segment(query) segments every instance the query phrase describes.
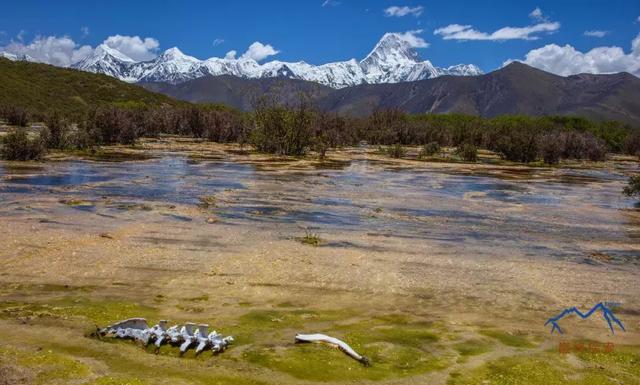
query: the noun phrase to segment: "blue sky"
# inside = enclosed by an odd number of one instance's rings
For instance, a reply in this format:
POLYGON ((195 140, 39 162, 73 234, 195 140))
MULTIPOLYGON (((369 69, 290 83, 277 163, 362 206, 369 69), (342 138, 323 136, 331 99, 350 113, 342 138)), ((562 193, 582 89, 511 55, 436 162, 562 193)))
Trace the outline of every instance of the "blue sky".
POLYGON ((95 46, 111 35, 149 37, 159 41, 158 51, 177 46, 186 53, 202 59, 222 55, 233 49, 240 54, 256 41, 271 45, 280 53, 270 58, 286 61, 304 60, 314 64, 364 57, 385 32, 423 31, 416 34, 430 45, 419 49, 421 56, 439 66, 446 66, 461 63, 473 63, 488 71, 498 68, 508 59, 521 59, 530 51, 550 44, 569 45, 582 52, 601 46, 617 46, 629 53, 632 41, 640 32, 640 0, 580 1, 498 1, 486 2, 438 1, 365 1, 343 0, 269 1, 101 1, 23 1, 4 2, 0 16, 0 46, 14 42, 27 44, 37 36, 69 36, 76 44, 95 46), (528 27, 545 23, 559 23, 553 32, 539 32, 528 37, 533 39, 491 40, 491 33, 505 27, 528 27), (465 25, 466 30, 482 34, 489 40, 454 39, 446 40, 444 34, 435 35, 433 31, 451 25, 465 25), (384 11, 392 6, 407 7, 391 16, 384 11), (604 37, 585 36, 584 31, 603 31, 604 37), (538 7, 543 14, 529 15, 538 7))

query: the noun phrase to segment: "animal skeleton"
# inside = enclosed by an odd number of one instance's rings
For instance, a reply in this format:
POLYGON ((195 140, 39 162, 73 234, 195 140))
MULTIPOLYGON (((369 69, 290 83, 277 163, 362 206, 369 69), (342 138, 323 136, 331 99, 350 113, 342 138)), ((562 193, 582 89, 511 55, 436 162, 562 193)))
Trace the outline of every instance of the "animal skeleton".
POLYGON ((158 352, 161 345, 165 343, 169 343, 173 345, 180 345, 180 353, 181 357, 190 347, 196 345, 196 356, 206 349, 210 349, 215 354, 222 352, 234 341, 232 336, 225 337, 215 331, 208 333, 208 324, 202 324, 186 323, 183 325, 177 325, 167 328, 167 320, 162 320, 156 325, 150 328, 145 318, 130 318, 97 330, 97 335, 101 337, 108 337, 126 339, 132 339, 141 343, 146 347, 153 342, 156 347, 156 353, 158 352))

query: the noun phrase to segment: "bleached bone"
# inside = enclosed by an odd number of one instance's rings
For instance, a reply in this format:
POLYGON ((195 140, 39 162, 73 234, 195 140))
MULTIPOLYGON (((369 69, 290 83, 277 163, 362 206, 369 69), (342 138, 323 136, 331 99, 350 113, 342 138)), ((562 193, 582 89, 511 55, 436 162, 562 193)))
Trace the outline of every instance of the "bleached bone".
POLYGON ((197 326, 193 323, 186 323, 181 329, 180 333, 182 338, 183 342, 180 347, 180 355, 182 355, 188 350, 190 346, 197 342, 197 338, 194 333, 194 326, 197 326))
POLYGON ((165 334, 166 338, 168 338, 170 343, 174 344, 178 344, 182 339, 181 333, 179 329, 181 327, 178 325, 174 325, 166 330, 165 334))
POLYGON ((147 347, 150 342, 154 342, 154 343, 158 349, 166 339, 165 332, 166 334, 166 328, 167 320, 160 320, 158 324, 153 326, 149 331, 149 338, 144 342, 147 347))
POLYGON ((337 348, 352 358, 361 363, 365 366, 370 366, 370 361, 366 357, 359 354, 354 350, 347 344, 339 339, 322 334, 297 334, 295 338, 295 343, 321 343, 329 345, 337 348))
POLYGON ((197 329, 195 333, 196 340, 198 341, 198 344, 196 348, 195 354, 197 355, 201 353, 207 346, 209 343, 209 341, 207 337, 208 335, 208 325, 206 324, 200 324, 197 329))
POLYGON ((180 346, 180 353, 181 357, 190 347, 197 343, 196 354, 200 353, 209 347, 213 353, 218 353, 224 351, 234 340, 232 336, 224 337, 214 331, 208 334, 208 325, 201 324, 195 329, 196 324, 192 323, 187 323, 183 325, 177 325, 167 328, 167 320, 162 320, 156 325, 149 327, 145 318, 131 318, 114 324, 98 330, 98 335, 126 339, 133 339, 147 346, 152 342, 156 345, 156 354, 163 343, 169 343, 180 346))
POLYGON ((120 338, 131 338, 135 339, 140 336, 144 330, 148 329, 147 321, 143 318, 131 318, 108 326, 99 330, 100 335, 113 337, 120 338))

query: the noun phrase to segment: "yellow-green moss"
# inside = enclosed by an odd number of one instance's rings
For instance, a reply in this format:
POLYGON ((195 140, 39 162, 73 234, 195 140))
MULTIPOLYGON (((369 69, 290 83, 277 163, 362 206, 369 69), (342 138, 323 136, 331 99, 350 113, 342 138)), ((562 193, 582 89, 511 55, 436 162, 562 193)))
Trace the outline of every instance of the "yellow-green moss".
POLYGON ((91 374, 89 367, 85 364, 49 350, 36 351, 32 352, 2 347, 0 347, 0 355, 3 361, 9 359, 15 362, 19 367, 28 368, 35 376, 36 383, 41 384, 65 384, 72 380, 85 378, 91 374))
POLYGON ((0 302, 0 317, 7 318, 60 318, 67 319, 75 317, 80 317, 99 325, 105 325, 123 319, 135 317, 145 317, 152 318, 156 317, 157 312, 154 308, 130 302, 109 300, 96 300, 84 298, 70 297, 43 302, 36 302, 30 303, 10 301, 4 302, 0 302))
POLYGON ((488 352, 492 350, 493 344, 489 341, 482 339, 470 339, 453 345, 453 348, 457 351, 463 356, 470 356, 482 354, 488 352))
POLYGON ((586 385, 612 385, 616 384, 635 385, 640 384, 639 368, 640 358, 638 348, 626 348, 619 352, 607 353, 582 353, 577 356, 578 362, 569 360, 569 355, 552 351, 531 355, 522 355, 507 357, 486 363, 480 367, 464 373, 457 372, 450 374, 448 385, 467 385, 488 383, 494 385, 586 385))
POLYGON ((480 333, 484 335, 495 339, 499 341, 503 344, 508 346, 522 348, 530 348, 536 346, 526 337, 528 336, 515 333, 508 333, 503 331, 497 330, 481 330, 480 333))

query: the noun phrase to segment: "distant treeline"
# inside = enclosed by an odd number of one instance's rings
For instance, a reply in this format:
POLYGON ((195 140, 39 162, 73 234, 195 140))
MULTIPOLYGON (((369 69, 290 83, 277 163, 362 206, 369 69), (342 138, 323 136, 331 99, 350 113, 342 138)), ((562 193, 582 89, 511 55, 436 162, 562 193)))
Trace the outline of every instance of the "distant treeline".
MULTIPOLYGON (((435 115, 409 115, 397 109, 376 110, 367 118, 355 118, 342 116, 317 110, 303 100, 295 106, 282 106, 272 100, 262 99, 255 102, 254 112, 246 113, 220 106, 206 105, 163 106, 156 108, 132 104, 93 109, 81 118, 71 118, 55 112, 39 118, 45 122, 38 138, 30 137, 16 130, 6 137, 3 152, 3 158, 24 159, 37 158, 46 149, 84 149, 107 144, 133 144, 139 137, 154 137, 160 134, 172 134, 189 136, 215 142, 233 142, 253 145, 258 151, 286 155, 302 155, 312 150, 323 157, 327 149, 355 145, 363 141, 373 145, 394 146, 396 155, 402 156, 401 145, 423 145, 427 153, 440 146, 457 147, 467 153, 476 148, 491 150, 508 160, 518 162, 531 162, 539 160, 552 164, 564 159, 576 159, 603 160, 608 152, 640 155, 640 130, 618 122, 598 122, 576 117, 544 117, 504 116, 491 119, 457 114, 435 115), (14 151, 16 146, 25 146, 29 151, 14 151)), ((27 126, 31 118, 26 110, 16 106, 0 106, 0 118, 15 126, 27 126)), ((464 157, 473 160, 473 156, 464 157)))

